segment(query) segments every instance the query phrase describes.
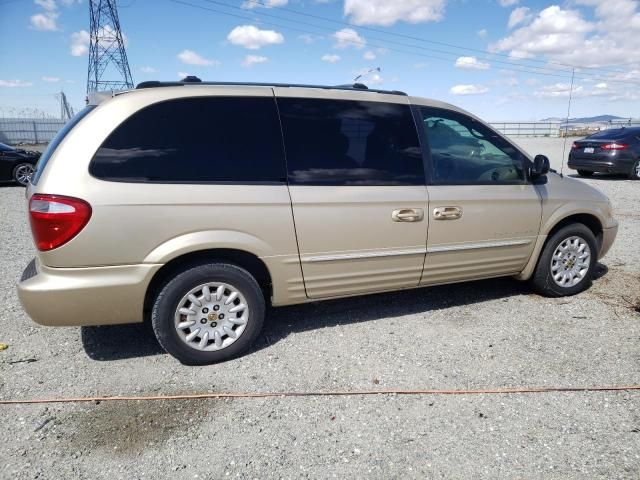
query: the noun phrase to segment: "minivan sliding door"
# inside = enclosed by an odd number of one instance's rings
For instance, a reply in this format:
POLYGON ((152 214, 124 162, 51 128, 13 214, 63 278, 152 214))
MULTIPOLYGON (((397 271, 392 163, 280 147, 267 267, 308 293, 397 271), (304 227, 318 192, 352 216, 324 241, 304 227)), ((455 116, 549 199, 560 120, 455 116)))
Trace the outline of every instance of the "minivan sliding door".
POLYGON ((307 295, 311 298, 338 296, 417 286, 421 276, 426 248, 428 219, 425 215, 428 200, 424 176, 424 166, 417 133, 407 98, 402 96, 358 93, 351 96, 358 99, 297 98, 289 89, 275 89, 282 123, 288 168, 288 178, 301 263, 307 295))

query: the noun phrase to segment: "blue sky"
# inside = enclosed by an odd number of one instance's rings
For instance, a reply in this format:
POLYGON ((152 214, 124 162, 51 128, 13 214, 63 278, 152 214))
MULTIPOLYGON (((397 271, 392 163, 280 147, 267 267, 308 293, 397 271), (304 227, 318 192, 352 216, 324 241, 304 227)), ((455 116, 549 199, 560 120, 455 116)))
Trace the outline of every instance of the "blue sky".
MULTIPOLYGON (((379 66, 381 72, 365 75, 362 81, 377 88, 396 89, 457 104, 489 120, 531 120, 566 115, 572 65, 577 66, 572 116, 603 114, 640 117, 640 6, 637 0, 570 0, 563 2, 518 0, 182 0, 121 0, 119 13, 134 83, 152 79, 173 80, 186 73, 212 80, 338 84, 351 82, 358 74, 379 66)), ((0 116, 33 109, 53 115, 60 114, 55 93, 64 90, 75 109, 82 107, 86 86, 89 10, 88 0, 0 0, 0 116)))

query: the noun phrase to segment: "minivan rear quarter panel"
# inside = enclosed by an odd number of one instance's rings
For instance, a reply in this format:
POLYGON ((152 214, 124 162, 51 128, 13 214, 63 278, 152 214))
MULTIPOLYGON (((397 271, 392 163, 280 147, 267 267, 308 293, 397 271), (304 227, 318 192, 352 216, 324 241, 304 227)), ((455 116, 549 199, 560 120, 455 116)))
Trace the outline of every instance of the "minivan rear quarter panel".
POLYGON ((38 183, 29 193, 59 193, 84 199, 92 206, 92 219, 80 234, 59 249, 39 253, 40 262, 49 267, 90 267, 165 263, 184 253, 213 248, 232 248, 244 250, 261 258, 278 281, 273 286, 274 305, 289 298, 305 298, 300 270, 289 196, 286 184, 255 185, 222 183, 218 184, 201 184, 129 183, 100 180, 89 174, 89 161, 100 146, 122 121, 148 105, 181 98, 208 96, 240 96, 273 97, 272 88, 250 87, 210 88, 205 86, 187 88, 175 87, 132 91, 119 96, 97 107, 60 145, 38 183))

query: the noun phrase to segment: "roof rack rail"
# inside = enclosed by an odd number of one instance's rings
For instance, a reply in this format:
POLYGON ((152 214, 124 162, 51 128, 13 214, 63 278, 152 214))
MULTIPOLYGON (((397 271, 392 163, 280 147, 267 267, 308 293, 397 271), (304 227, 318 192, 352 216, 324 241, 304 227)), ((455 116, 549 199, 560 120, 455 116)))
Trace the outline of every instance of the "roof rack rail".
POLYGON ((357 91, 364 91, 376 93, 407 96, 405 92, 394 90, 389 90, 369 89, 365 84, 359 83, 332 86, 328 85, 295 84, 263 82, 241 82, 203 81, 197 77, 193 76, 188 76, 179 81, 146 81, 138 84, 135 89, 156 88, 162 87, 199 85, 214 86, 258 86, 271 87, 294 88, 305 88, 342 90, 357 91))

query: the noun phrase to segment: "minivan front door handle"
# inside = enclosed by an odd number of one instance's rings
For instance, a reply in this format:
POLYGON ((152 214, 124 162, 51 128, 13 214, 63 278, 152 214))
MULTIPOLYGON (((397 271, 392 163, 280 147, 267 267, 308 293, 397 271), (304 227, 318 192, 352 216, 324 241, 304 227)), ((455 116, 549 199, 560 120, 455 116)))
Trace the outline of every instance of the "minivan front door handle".
POLYGON ((462 217, 462 208, 455 206, 447 206, 445 207, 438 207, 434 209, 433 214, 434 219, 439 220, 453 220, 458 219, 462 217))
POLYGON ((420 221, 424 218, 424 214, 422 209, 405 208, 392 211, 392 220, 396 222, 416 222, 420 221))

